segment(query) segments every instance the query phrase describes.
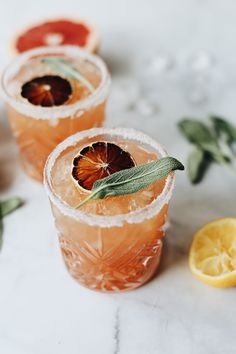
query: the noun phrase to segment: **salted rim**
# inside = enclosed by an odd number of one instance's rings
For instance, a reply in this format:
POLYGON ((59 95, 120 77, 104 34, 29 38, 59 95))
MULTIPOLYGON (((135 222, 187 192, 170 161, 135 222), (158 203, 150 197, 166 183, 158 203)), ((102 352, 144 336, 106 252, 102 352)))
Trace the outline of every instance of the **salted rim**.
POLYGON ((76 46, 62 45, 64 46, 46 47, 41 47, 24 52, 16 57, 5 69, 2 75, 1 82, 1 89, 4 99, 13 107, 18 111, 23 114, 36 119, 56 119, 65 118, 74 114, 78 110, 84 110, 103 101, 108 94, 108 92, 110 85, 110 76, 106 65, 100 57, 85 50, 81 49, 76 46), (53 107, 44 107, 34 106, 20 101, 14 97, 12 95, 8 90, 8 83, 11 78, 16 75, 22 65, 26 63, 32 56, 52 54, 56 53, 75 58, 81 58, 89 61, 97 67, 101 74, 101 81, 99 85, 93 93, 84 99, 73 104, 53 107))
POLYGON ((134 140, 135 142, 149 145, 156 150, 161 157, 167 157, 167 153, 161 145, 145 134, 134 129, 120 128, 95 128, 83 131, 71 136, 66 139, 55 148, 49 156, 45 165, 44 172, 44 185, 47 193, 52 203, 65 215, 88 224, 91 226, 108 227, 122 226, 125 223, 141 223, 146 219, 150 219, 156 214, 158 214, 164 205, 168 203, 171 197, 174 186, 175 177, 173 172, 167 176, 165 185, 160 195, 148 205, 144 207, 128 213, 111 216, 106 216, 91 214, 73 208, 66 203, 57 195, 53 189, 51 181, 51 171, 58 157, 66 148, 75 146, 81 139, 95 137, 96 135, 105 134, 122 137, 122 139, 134 140))

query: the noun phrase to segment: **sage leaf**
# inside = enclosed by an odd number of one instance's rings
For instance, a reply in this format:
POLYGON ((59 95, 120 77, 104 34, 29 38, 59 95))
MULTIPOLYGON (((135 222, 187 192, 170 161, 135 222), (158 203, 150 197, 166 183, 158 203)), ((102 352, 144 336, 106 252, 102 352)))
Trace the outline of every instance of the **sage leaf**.
POLYGON ((192 184, 196 184, 200 182, 204 176, 205 173, 211 162, 212 161, 207 153, 198 147, 194 147, 192 151, 190 153, 188 157, 187 164, 187 170, 189 178, 192 184))
POLYGON ((236 129, 232 124, 220 117, 215 116, 211 116, 210 118, 212 122, 216 135, 220 138, 222 138, 223 135, 223 137, 227 142, 230 145, 235 142, 236 142, 236 129))
POLYGON ((1 211, 1 214, 2 218, 11 213, 15 210, 23 205, 24 203, 22 199, 17 197, 14 197, 7 200, 3 201, 0 202, 1 211))
POLYGON ((3 218, 7 215, 11 213, 17 209, 17 208, 21 207, 24 203, 22 199, 17 197, 13 197, 9 199, 4 201, 0 201, 0 249, 2 248, 3 238, 3 233, 4 227, 3 222, 3 218))
POLYGON ((3 240, 3 218, 1 214, 0 215, 0 249, 1 251, 3 240))
POLYGON ((178 126, 183 135, 186 137, 189 142, 196 145, 204 151, 210 154, 216 162, 223 164, 227 163, 228 159, 223 155, 219 146, 217 139, 208 127, 204 124, 196 120, 184 119, 178 123, 178 126))
POLYGON ((74 79, 84 84, 90 92, 91 93, 93 93, 95 89, 94 88, 92 84, 80 73, 78 69, 74 67, 71 63, 64 59, 56 57, 46 57, 42 59, 42 63, 44 63, 48 65, 52 70, 69 78, 74 79))
POLYGON ((109 196, 115 196, 128 195, 139 191, 147 187, 156 181, 161 179, 167 176, 171 171, 178 170, 184 170, 184 165, 176 159, 172 157, 164 157, 166 158, 159 159, 146 164, 133 167, 128 169, 122 170, 102 179, 98 180, 94 183, 93 187, 89 196, 78 205, 75 208, 79 208, 87 202, 92 199, 103 199, 109 196))

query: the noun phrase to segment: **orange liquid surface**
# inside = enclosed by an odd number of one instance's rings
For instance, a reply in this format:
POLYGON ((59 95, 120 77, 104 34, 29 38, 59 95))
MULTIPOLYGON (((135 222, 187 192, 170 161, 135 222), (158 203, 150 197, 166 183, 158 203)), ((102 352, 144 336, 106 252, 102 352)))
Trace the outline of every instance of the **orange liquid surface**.
MULTIPOLYGON (((101 127, 104 121, 106 100, 93 105, 85 110, 75 110, 72 116, 61 118, 60 115, 55 119, 36 119, 27 115, 22 114, 9 105, 7 107, 8 115, 14 135, 19 147, 22 164, 28 175, 40 181, 42 180, 44 166, 47 158, 51 151, 62 141, 67 137, 79 131, 95 127, 101 127)), ((21 88, 24 83, 34 78, 49 74, 57 74, 49 69, 36 58, 28 62, 9 83, 12 94, 16 99, 25 103, 33 107, 37 107, 34 106, 21 96, 21 88)), ((80 71, 95 88, 99 85, 101 79, 98 70, 89 63, 77 62, 73 65, 80 67, 80 71)), ((85 98, 90 95, 86 87, 74 80, 69 80, 73 91, 71 96, 63 106, 75 103, 85 98)))
MULTIPOLYGON (((168 205, 164 205, 161 211, 151 218, 138 223, 125 223, 121 226, 106 227, 92 226, 80 220, 64 215, 52 202, 52 207, 59 236, 62 253, 67 267, 72 276, 85 286, 94 290, 107 291, 123 291, 135 288, 141 285, 151 277, 159 264, 162 246, 161 239, 164 235, 162 227, 165 223, 168 205)), ((162 192, 165 183, 164 179, 153 184, 148 188, 131 195, 116 197, 109 197, 104 200, 92 201, 82 207, 83 211, 90 214, 113 216, 132 212, 148 205, 162 192)), ((52 184, 55 193, 70 206, 75 206, 89 194, 77 187, 71 177, 71 168, 73 158, 86 143, 84 140, 78 147, 67 149, 57 160, 52 171, 52 184)), ((151 161, 157 158, 156 154, 146 150, 132 142, 122 141, 116 143, 117 145, 130 152, 137 165, 151 161)))

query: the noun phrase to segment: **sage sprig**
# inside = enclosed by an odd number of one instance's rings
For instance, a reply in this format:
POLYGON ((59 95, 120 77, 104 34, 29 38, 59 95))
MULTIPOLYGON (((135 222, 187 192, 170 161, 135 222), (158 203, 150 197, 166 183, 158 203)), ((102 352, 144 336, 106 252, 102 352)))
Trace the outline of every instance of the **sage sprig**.
POLYGON ((211 116, 210 119, 212 123, 214 131, 217 137, 219 142, 219 146, 220 146, 223 152, 228 158, 228 159, 233 160, 236 156, 235 146, 236 144, 236 128, 230 123, 223 119, 219 117, 213 116, 211 116))
POLYGON ((17 197, 14 197, 4 201, 0 201, 0 250, 2 246, 3 236, 4 227, 3 222, 3 218, 17 209, 23 205, 24 203, 22 199, 17 197))
POLYGON ((196 120, 184 119, 178 123, 178 125, 181 132, 186 137, 188 141, 208 153, 213 157, 215 161, 219 163, 223 163, 227 162, 227 161, 221 150, 216 137, 210 129, 210 128, 201 122, 196 120))
POLYGON ((78 69, 73 66, 70 62, 62 58, 54 57, 46 57, 41 60, 41 62, 46 64, 53 70, 58 73, 63 75, 66 77, 76 80, 80 82, 86 86, 90 93, 93 93, 95 89, 91 83, 80 73, 78 69))
POLYGON ((222 118, 214 116, 209 117, 209 124, 202 123, 201 121, 190 119, 183 119, 177 124, 180 130, 183 135, 194 147, 189 155, 187 163, 187 169, 190 181, 194 184, 200 182, 204 176, 208 168, 212 162, 228 167, 233 171, 232 165, 236 157, 234 149, 234 145, 236 142, 236 129, 233 125, 222 118))
POLYGON ((194 146, 188 157, 187 164, 187 171, 190 181, 194 184, 195 184, 201 181, 212 160, 208 154, 200 148, 196 146, 194 146))
POLYGON ((3 226, 3 219, 0 215, 0 250, 2 248, 3 234, 4 227, 3 226))
POLYGON ((121 196, 131 194, 143 189, 147 187, 156 181, 161 179, 167 176, 171 172, 175 170, 184 170, 184 165, 176 159, 172 157, 166 157, 145 164, 133 167, 128 169, 122 170, 102 179, 97 180, 94 184, 91 192, 88 197, 84 199, 81 203, 76 206, 76 208, 80 208, 82 206, 90 200, 95 199, 103 199, 109 196, 121 196))
POLYGON ((216 116, 211 116, 210 119, 213 125, 214 130, 218 138, 222 138, 226 140, 229 145, 230 143, 230 145, 236 142, 236 128, 229 122, 228 122, 220 117, 216 116))

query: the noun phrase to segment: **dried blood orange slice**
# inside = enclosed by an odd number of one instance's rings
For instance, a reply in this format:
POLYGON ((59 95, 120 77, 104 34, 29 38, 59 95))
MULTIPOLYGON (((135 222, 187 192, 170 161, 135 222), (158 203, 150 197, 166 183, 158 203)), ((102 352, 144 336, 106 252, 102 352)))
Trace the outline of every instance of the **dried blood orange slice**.
POLYGON ((135 166, 135 162, 129 152, 125 151, 115 144, 110 142, 95 142, 90 145, 83 148, 74 159, 73 162, 72 176, 77 185, 86 190, 91 190, 95 181, 106 177, 112 174, 121 170, 127 169, 135 166))
POLYGON ((64 79, 59 76, 51 75, 44 75, 46 76, 36 78, 26 83, 22 86, 21 95, 34 105, 39 105, 43 107, 59 106, 66 102, 70 98, 72 91, 71 85, 68 80, 64 79))
POLYGON ((20 53, 33 48, 44 46, 73 45, 77 45, 91 52, 95 52, 98 46, 99 39, 98 33, 94 26, 90 25, 87 21, 83 20, 75 20, 63 18, 61 19, 57 19, 45 21, 31 26, 20 33, 15 39, 13 44, 15 52, 20 53))

